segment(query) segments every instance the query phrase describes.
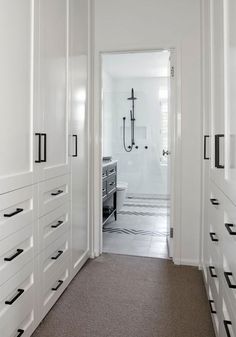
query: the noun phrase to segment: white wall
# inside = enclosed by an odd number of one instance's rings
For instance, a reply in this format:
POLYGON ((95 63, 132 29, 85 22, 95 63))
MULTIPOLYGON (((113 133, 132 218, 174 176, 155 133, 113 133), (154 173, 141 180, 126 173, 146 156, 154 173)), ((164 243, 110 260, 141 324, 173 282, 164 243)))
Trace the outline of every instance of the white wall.
POLYGON ((161 165, 162 138, 160 133, 161 127, 161 107, 159 97, 159 89, 164 87, 169 87, 169 78, 112 78, 104 72, 103 93, 103 155, 109 155, 118 160, 118 181, 123 181, 128 183, 128 193, 135 194, 156 194, 165 196, 168 194, 167 173, 167 165, 161 165), (135 143, 138 147, 138 150, 134 147, 132 151, 128 153, 124 150, 123 143, 123 117, 126 117, 126 147, 131 144, 130 137, 130 117, 131 101, 126 100, 131 94, 131 88, 134 88, 137 99, 135 102, 135 143), (144 148, 148 145, 148 149, 144 148))
MULTIPOLYGON (((100 0, 93 0, 95 20, 94 24, 95 56, 94 60, 95 92, 94 108, 95 154, 95 166, 99 164, 101 153, 101 134, 99 130, 101 126, 101 121, 99 116, 100 102, 100 52, 119 51, 177 47, 177 63, 178 87, 181 91, 180 95, 181 99, 178 103, 182 117, 181 122, 182 139, 181 152, 181 181, 180 204, 181 217, 175 224, 175 237, 181 244, 174 247, 176 261, 184 263, 199 264, 200 219, 201 209, 200 201, 201 183, 201 87, 201 52, 200 29, 200 0, 100 0)), ((100 204, 95 211, 95 218, 101 217, 100 204)), ((94 189, 95 201, 99 193, 100 185, 94 189)), ((100 179, 100 172, 95 172, 96 182, 100 179)))

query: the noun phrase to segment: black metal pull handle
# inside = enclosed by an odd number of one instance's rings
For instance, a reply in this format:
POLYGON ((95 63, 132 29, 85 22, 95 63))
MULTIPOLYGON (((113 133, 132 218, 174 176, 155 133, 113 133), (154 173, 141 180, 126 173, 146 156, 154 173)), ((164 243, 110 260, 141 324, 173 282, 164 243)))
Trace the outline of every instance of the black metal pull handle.
POLYGON ((34 161, 36 162, 34 163, 41 163, 41 133, 35 133, 35 137, 36 136, 40 137, 38 139, 38 159, 34 161))
POLYGON ((52 225, 51 224, 51 228, 57 228, 61 225, 63 224, 63 220, 62 222, 61 220, 56 223, 58 224, 52 225))
POLYGON ((63 280, 59 280, 58 283, 59 284, 55 287, 51 288, 52 291, 57 291, 63 283, 63 280))
POLYGON ((63 190, 59 190, 56 192, 51 193, 52 196, 56 196, 63 193, 63 190))
POLYGON ((213 300, 209 300, 210 310, 212 314, 216 314, 217 313, 216 310, 213 309, 212 304, 214 304, 214 301, 213 300))
POLYGON ((220 205, 219 201, 217 199, 213 198, 210 199, 210 200, 213 206, 214 205, 217 206, 215 205, 220 205))
POLYGON ((224 134, 218 134, 216 135, 215 136, 215 167, 219 169, 224 169, 224 165, 220 164, 220 139, 223 138, 224 138, 224 134))
POLYGON ((24 250, 22 249, 17 249, 16 254, 15 252, 12 256, 5 258, 4 257, 4 261, 11 261, 15 259, 17 257, 22 253, 23 253, 24 250))
POLYGON ((115 185, 115 182, 112 182, 108 184, 111 186, 115 185))
POLYGON ((18 334, 17 337, 19 337, 23 335, 24 334, 24 330, 23 329, 19 329, 17 330, 18 334))
POLYGON ((235 227, 234 224, 226 223, 225 222, 225 226, 230 235, 236 235, 236 230, 234 233, 234 230, 233 232, 231 228, 235 227))
POLYGON ((113 174, 115 171, 115 169, 110 169, 109 172, 109 174, 113 174))
POLYGON ((16 215, 22 212, 23 212, 24 209, 22 208, 17 208, 16 211, 13 212, 9 214, 4 214, 4 217, 11 217, 16 215))
POLYGON ((204 138, 204 160, 209 160, 210 158, 211 157, 207 156, 207 140, 210 136, 209 135, 205 135, 204 138))
POLYGON ((63 253, 63 251, 61 250, 59 250, 57 255, 50 258, 53 260, 57 260, 63 253))
POLYGON ((10 305, 11 305, 24 293, 24 289, 18 289, 17 292, 17 294, 10 300, 5 301, 5 304, 10 305))
POLYGON ((41 162, 46 162, 47 160, 47 134, 45 133, 41 133, 41 136, 44 140, 44 145, 43 149, 44 147, 44 152, 43 159, 41 159, 41 162))
POLYGON ((77 157, 78 155, 78 137, 76 134, 74 135, 73 136, 75 140, 75 153, 71 156, 73 157, 77 157))
POLYGON ((233 273, 231 272, 224 272, 224 275, 229 288, 234 289, 236 289, 236 285, 231 283, 230 275, 231 276, 233 276, 233 273))
POLYGON ((220 240, 216 237, 216 233, 212 232, 209 233, 212 241, 214 242, 218 242, 220 240))
POLYGON ((229 327, 227 326, 232 325, 232 322, 228 320, 224 320, 224 325, 227 337, 231 337, 230 330, 229 332, 229 327))
POLYGON ((216 278, 217 278, 217 275, 212 272, 215 271, 215 267, 213 266, 209 266, 209 270, 211 277, 216 278))

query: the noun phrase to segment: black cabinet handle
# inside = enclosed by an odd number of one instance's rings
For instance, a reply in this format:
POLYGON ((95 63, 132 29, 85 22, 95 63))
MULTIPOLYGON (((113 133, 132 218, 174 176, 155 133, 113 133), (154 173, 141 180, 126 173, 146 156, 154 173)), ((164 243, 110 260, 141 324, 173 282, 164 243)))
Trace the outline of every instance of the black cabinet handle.
POLYGON ((23 335, 24 334, 24 330, 20 329, 17 330, 18 334, 17 337, 19 337, 23 335))
POLYGON ((217 233, 211 232, 209 233, 212 241, 214 242, 218 242, 219 240, 216 236, 215 238, 216 234, 217 233))
POLYGON ((110 169, 109 171, 109 175, 113 174, 115 171, 115 169, 110 169))
POLYGON ((224 165, 221 165, 220 162, 220 138, 224 138, 224 134, 219 134, 215 135, 215 167, 219 169, 223 169, 224 167, 224 165))
POLYGON ((73 136, 75 140, 75 153, 71 156, 73 157, 77 157, 78 155, 78 136, 77 135, 73 135, 73 136))
POLYGON ((56 192, 51 193, 52 196, 56 196, 63 193, 63 190, 59 190, 56 192))
POLYGON ((228 320, 224 320, 224 325, 227 336, 227 337, 231 337, 230 331, 229 330, 228 325, 232 325, 232 322, 228 320))
POLYGON ((224 275, 229 288, 234 289, 236 289, 236 285, 232 284, 230 278, 230 276, 233 276, 233 273, 231 272, 224 272, 224 275))
POLYGON ((51 228, 56 228, 63 224, 63 221, 58 221, 57 224, 53 225, 51 225, 51 228))
POLYGON ((63 253, 63 251, 61 250, 59 250, 57 255, 50 258, 53 260, 57 260, 63 253))
POLYGON ((210 136, 209 135, 205 135, 204 138, 204 160, 209 160, 210 158, 211 157, 207 156, 206 151, 207 153, 207 140, 210 136))
POLYGON ((22 253, 23 253, 24 250, 22 249, 17 249, 16 253, 14 254, 10 257, 4 258, 4 261, 12 261, 13 260, 22 253))
POLYGON ((10 305, 11 305, 24 293, 24 289, 18 289, 17 291, 18 293, 10 300, 5 301, 5 304, 10 305))
POLYGON ((4 217, 11 217, 16 215, 22 212, 24 209, 20 208, 17 208, 16 211, 15 211, 12 213, 8 214, 4 214, 4 217))
POLYGON ((212 314, 216 314, 217 313, 216 310, 213 309, 212 304, 215 302, 213 300, 209 300, 210 310, 212 314))
POLYGON ((210 200, 213 206, 214 205, 220 205, 219 201, 217 199, 213 198, 210 199, 210 200))
POLYGON ((212 272, 215 271, 215 267, 213 266, 209 266, 209 270, 211 277, 216 278, 217 278, 217 275, 212 272))
POLYGON ((38 140, 38 159, 34 161, 36 162, 34 163, 41 163, 41 133, 35 133, 35 135, 39 137, 38 140))
POLYGON ((108 184, 111 186, 115 185, 115 182, 112 182, 108 184))
POLYGON ((63 283, 63 282, 64 281, 60 280, 59 279, 58 284, 56 287, 51 288, 52 291, 57 291, 63 283))
POLYGON ((234 227, 234 224, 226 223, 225 222, 225 226, 230 235, 236 235, 236 232, 232 231, 232 229, 230 229, 234 227))
POLYGON ((47 160, 47 134, 45 133, 41 133, 41 137, 45 138, 44 139, 44 156, 42 160, 41 158, 41 162, 46 162, 47 160))

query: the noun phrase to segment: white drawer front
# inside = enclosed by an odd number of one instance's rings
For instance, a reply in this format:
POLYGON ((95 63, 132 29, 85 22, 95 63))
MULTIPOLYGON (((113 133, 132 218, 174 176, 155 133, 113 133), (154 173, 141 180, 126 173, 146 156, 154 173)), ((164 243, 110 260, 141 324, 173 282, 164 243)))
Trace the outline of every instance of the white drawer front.
POLYGON ((37 208, 37 192, 36 187, 28 187, 19 190, 2 195, 0 195, 0 241, 12 234, 26 226, 33 223, 34 219, 36 219, 38 215, 37 208))
POLYGON ((39 186, 39 216, 42 216, 50 212, 64 204, 68 202, 70 197, 70 178, 69 174, 64 176, 59 177, 40 183, 39 186))
POLYGON ((221 318, 220 337, 236 337, 236 325, 235 314, 233 309, 230 303, 229 299, 226 294, 225 291, 222 291, 222 314, 221 318))
POLYGON ((20 335, 29 337, 32 333, 35 327, 36 322, 35 307, 35 277, 33 267, 33 263, 29 263, 18 273, 2 286, 0 288, 0 336, 9 337, 14 337, 20 335))
POLYGON ((39 219, 39 247, 40 251, 44 250, 47 247, 53 242, 68 231, 70 227, 70 203, 66 203, 68 204, 62 206, 58 208, 46 215, 39 219))
POLYGON ((220 337, 219 330, 220 332, 220 326, 221 312, 221 308, 220 304, 219 299, 212 289, 211 286, 208 286, 207 288, 209 304, 214 328, 216 336, 218 336, 220 337))
POLYGON ((11 277, 17 272, 27 263, 33 259, 34 255, 34 244, 33 225, 29 225, 21 230, 22 231, 17 232, 4 240, 0 241, 0 285, 7 281, 11 277))

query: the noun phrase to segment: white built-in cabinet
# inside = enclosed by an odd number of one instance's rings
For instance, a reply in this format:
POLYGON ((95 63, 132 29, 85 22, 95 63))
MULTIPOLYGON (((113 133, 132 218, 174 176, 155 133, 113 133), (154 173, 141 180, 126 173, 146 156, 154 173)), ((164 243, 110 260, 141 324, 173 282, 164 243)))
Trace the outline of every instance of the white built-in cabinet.
POLYGON ((9 337, 29 337, 89 257, 88 198, 88 78, 89 56, 89 0, 0 0, 0 42, 1 46, 0 61, 0 154, 1 158, 0 173, 0 336, 9 337))
POLYGON ((235 0, 208 0, 203 2, 203 78, 204 146, 203 177, 203 228, 202 259, 203 271, 215 333, 219 337, 236 337, 236 206, 236 141, 236 116, 235 112, 236 104, 236 6, 235 0))

